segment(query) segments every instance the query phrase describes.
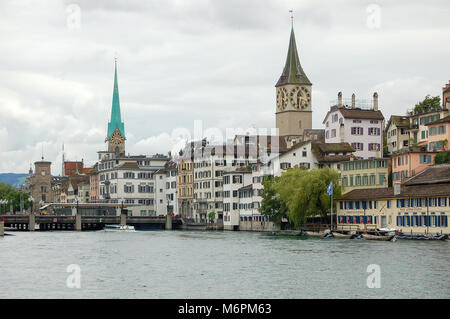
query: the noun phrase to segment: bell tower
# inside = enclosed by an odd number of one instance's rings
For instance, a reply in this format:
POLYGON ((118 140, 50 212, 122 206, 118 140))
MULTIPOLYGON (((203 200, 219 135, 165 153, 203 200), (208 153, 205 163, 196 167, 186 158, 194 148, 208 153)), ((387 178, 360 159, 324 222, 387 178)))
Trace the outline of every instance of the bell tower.
POLYGON ((108 124, 108 128, 107 135, 105 142, 108 142, 108 152, 114 153, 116 157, 123 156, 125 155, 125 135, 124 124, 121 119, 121 112, 120 107, 118 86, 117 73, 117 57, 115 60, 115 73, 114 82, 113 97, 111 114, 111 118, 108 124))
POLYGON ((286 62, 282 73, 276 85, 276 127, 278 128, 280 136, 289 137, 302 137, 304 129, 312 129, 312 109, 311 105, 312 85, 302 68, 300 62, 298 55, 295 38, 293 24, 293 18, 291 15, 291 31, 288 52, 286 62))

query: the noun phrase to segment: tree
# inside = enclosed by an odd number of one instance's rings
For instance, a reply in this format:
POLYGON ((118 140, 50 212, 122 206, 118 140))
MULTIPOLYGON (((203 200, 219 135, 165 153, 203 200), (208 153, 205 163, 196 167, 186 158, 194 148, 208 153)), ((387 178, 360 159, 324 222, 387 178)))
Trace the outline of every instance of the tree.
POLYGON ((439 110, 441 109, 440 98, 439 96, 432 97, 429 95, 427 95, 424 100, 415 105, 414 112, 415 113, 419 113, 433 111, 439 110))
MULTIPOLYGON (((9 210, 10 205, 13 204, 13 210, 15 211, 19 211, 20 209, 20 201, 21 193, 23 197, 24 209, 28 209, 29 205, 28 197, 29 197, 27 193, 24 192, 14 188, 11 185, 3 183, 0 182, 0 200, 6 200, 8 201, 7 210, 9 210)), ((3 207, 0 208, 3 209, 3 207)))
POLYGON ((285 214, 290 222, 297 228, 306 222, 307 217, 325 217, 330 213, 331 199, 327 192, 330 182, 333 182, 333 196, 336 200, 341 194, 341 189, 339 185, 339 173, 329 168, 315 169, 309 171, 305 169, 296 167, 284 172, 281 177, 277 177, 273 182, 266 187, 267 183, 264 186, 262 206, 260 211, 265 214, 272 214, 269 216, 277 216, 285 214))
POLYGON ((272 221, 277 224, 280 224, 283 218, 287 218, 286 211, 287 213, 287 208, 285 204, 281 200, 274 187, 274 183, 280 178, 276 177, 276 178, 271 180, 267 180, 263 182, 264 187, 261 193, 262 198, 261 208, 259 209, 261 213, 266 216, 272 221))
POLYGON ((436 155, 435 158, 435 164, 441 164, 450 163, 450 151, 444 151, 446 152, 441 152, 436 155))
POLYGON ((210 223, 213 223, 215 218, 215 214, 217 213, 213 212, 210 212, 208 215, 208 217, 210 221, 210 223))

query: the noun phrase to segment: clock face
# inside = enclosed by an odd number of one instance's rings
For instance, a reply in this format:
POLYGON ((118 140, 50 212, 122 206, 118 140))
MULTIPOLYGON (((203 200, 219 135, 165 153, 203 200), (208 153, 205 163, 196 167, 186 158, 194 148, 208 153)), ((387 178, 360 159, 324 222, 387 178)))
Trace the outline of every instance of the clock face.
POLYGON ((42 171, 41 174, 43 176, 45 176, 46 172, 44 171, 42 171))
POLYGON ((291 91, 289 95, 291 105, 295 108, 294 109, 300 110, 308 108, 310 104, 310 93, 308 89, 304 87, 295 86, 291 91))
POLYGON ((279 88, 277 91, 277 108, 279 111, 283 110, 287 107, 288 97, 288 93, 286 89, 287 88, 279 88))
POLYGON ((121 135, 120 131, 116 129, 113 133, 111 137, 111 142, 114 144, 118 145, 122 143, 123 141, 122 135, 121 135))

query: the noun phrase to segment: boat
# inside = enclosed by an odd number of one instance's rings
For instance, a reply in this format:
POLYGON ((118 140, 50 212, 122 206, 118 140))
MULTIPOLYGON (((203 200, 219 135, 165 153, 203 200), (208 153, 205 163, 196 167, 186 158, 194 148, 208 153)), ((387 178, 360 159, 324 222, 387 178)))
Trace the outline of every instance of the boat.
POLYGON ((400 234, 396 235, 397 240, 398 239, 411 240, 446 240, 448 239, 448 235, 445 234, 432 236, 420 235, 411 235, 400 234))
POLYGON ((337 238, 346 239, 350 239, 354 238, 355 235, 353 234, 346 234, 338 232, 333 231, 332 234, 333 237, 337 238))
POLYGON ((395 235, 375 235, 364 233, 360 235, 363 239, 370 240, 390 241, 394 238, 395 238, 395 235))
POLYGON ((104 230, 108 232, 135 232, 135 230, 134 226, 126 225, 105 225, 104 230))
POLYGON ((293 236, 297 237, 298 236, 302 236, 302 232, 298 231, 273 231, 271 234, 274 236, 293 236))
POLYGON ((302 235, 310 237, 321 238, 327 237, 328 234, 321 232, 305 231, 304 231, 302 235))

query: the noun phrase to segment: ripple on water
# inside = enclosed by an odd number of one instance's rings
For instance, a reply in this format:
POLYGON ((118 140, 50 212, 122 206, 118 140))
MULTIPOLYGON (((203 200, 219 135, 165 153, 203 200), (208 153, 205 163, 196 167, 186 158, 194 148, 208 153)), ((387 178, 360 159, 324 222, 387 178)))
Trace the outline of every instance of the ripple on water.
POLYGON ((15 237, 9 236, 1 239, 0 268, 0 281, 4 289, 0 290, 0 298, 202 298, 325 298, 450 298, 450 278, 447 274, 450 257, 450 243, 405 241, 389 242, 373 242, 358 240, 327 240, 272 236, 259 233, 237 232, 180 232, 149 231, 128 234, 97 232, 17 232, 15 237), (82 288, 78 291, 66 288, 67 266, 73 262, 81 266, 82 288), (367 266, 373 263, 381 265, 382 289, 367 289, 367 266))

